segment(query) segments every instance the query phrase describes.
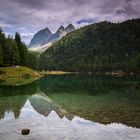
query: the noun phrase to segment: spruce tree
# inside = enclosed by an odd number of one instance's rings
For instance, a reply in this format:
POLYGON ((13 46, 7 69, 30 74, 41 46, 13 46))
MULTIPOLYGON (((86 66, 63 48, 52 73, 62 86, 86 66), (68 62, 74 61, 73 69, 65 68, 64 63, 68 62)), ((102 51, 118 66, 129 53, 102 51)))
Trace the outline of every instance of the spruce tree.
POLYGON ((19 52, 20 61, 20 65, 21 65, 25 66, 27 62, 27 58, 26 60, 27 56, 27 50, 26 45, 23 44, 21 40, 20 34, 18 33, 15 34, 15 39, 19 52))
POLYGON ((3 57, 2 46, 0 42, 0 66, 4 65, 3 64, 3 57))
POLYGON ((0 27, 0 66, 4 65, 3 64, 3 55, 2 44, 1 41, 2 43, 2 38, 3 34, 2 36, 2 31, 0 27))
POLYGON ((17 47, 15 43, 14 43, 12 47, 12 65, 19 65, 20 61, 19 52, 17 47))

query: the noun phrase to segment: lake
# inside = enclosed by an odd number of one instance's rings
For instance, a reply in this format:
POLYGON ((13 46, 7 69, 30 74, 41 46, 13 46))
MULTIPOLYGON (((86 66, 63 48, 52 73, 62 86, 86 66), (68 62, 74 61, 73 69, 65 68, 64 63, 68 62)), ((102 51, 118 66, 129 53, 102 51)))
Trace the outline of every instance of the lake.
POLYGON ((0 140, 111 140, 113 137, 113 140, 140 140, 140 80, 136 77, 115 78, 109 77, 100 77, 89 75, 49 75, 28 85, 20 86, 0 86, 0 140), (30 128, 30 134, 26 136, 21 135, 21 130, 25 128, 30 128))

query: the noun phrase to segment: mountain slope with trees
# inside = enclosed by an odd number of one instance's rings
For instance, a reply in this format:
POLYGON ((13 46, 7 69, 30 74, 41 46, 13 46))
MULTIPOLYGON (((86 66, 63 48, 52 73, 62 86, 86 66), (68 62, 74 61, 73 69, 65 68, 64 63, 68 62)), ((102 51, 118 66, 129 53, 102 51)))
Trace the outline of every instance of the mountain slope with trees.
POLYGON ((106 21, 90 25, 79 29, 75 31, 70 33, 65 36, 40 56, 40 70, 44 69, 45 70, 53 70, 76 71, 84 72, 107 71, 117 70, 130 71, 140 71, 140 19, 134 19, 130 20, 120 23, 111 23, 106 21))

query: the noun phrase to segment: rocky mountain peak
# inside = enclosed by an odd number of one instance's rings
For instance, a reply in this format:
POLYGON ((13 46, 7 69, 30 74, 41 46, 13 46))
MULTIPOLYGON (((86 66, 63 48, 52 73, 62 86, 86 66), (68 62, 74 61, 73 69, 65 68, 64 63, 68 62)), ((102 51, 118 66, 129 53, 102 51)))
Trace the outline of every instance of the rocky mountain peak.
POLYGON ((64 29, 68 32, 67 33, 75 30, 75 27, 71 24, 70 24, 64 29))
POLYGON ((49 28, 44 28, 46 29, 41 30, 34 35, 29 45, 29 47, 35 47, 40 46, 44 44, 49 43, 47 42, 49 37, 50 37, 51 34, 52 36, 51 30, 50 32, 49 28))
POLYGON ((32 49, 32 48, 37 50, 38 48, 38 51, 40 47, 49 44, 49 46, 54 43, 60 39, 68 33, 74 31, 75 29, 73 25, 71 24, 69 24, 65 29, 64 26, 60 26, 58 30, 53 34, 51 32, 49 29, 49 28, 46 27, 45 29, 39 31, 39 32, 34 35, 29 45, 31 51, 32 49))
POLYGON ((47 27, 44 29, 42 30, 47 33, 52 34, 52 33, 48 27, 47 27))
POLYGON ((56 33, 60 33, 64 31, 65 30, 64 26, 60 26, 56 33))

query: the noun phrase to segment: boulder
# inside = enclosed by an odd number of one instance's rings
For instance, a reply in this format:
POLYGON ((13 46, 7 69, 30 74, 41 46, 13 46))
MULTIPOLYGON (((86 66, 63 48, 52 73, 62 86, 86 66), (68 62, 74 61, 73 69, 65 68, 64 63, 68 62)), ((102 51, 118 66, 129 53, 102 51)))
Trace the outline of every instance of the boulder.
POLYGON ((30 129, 22 129, 21 134, 24 135, 28 135, 30 133, 30 129))

